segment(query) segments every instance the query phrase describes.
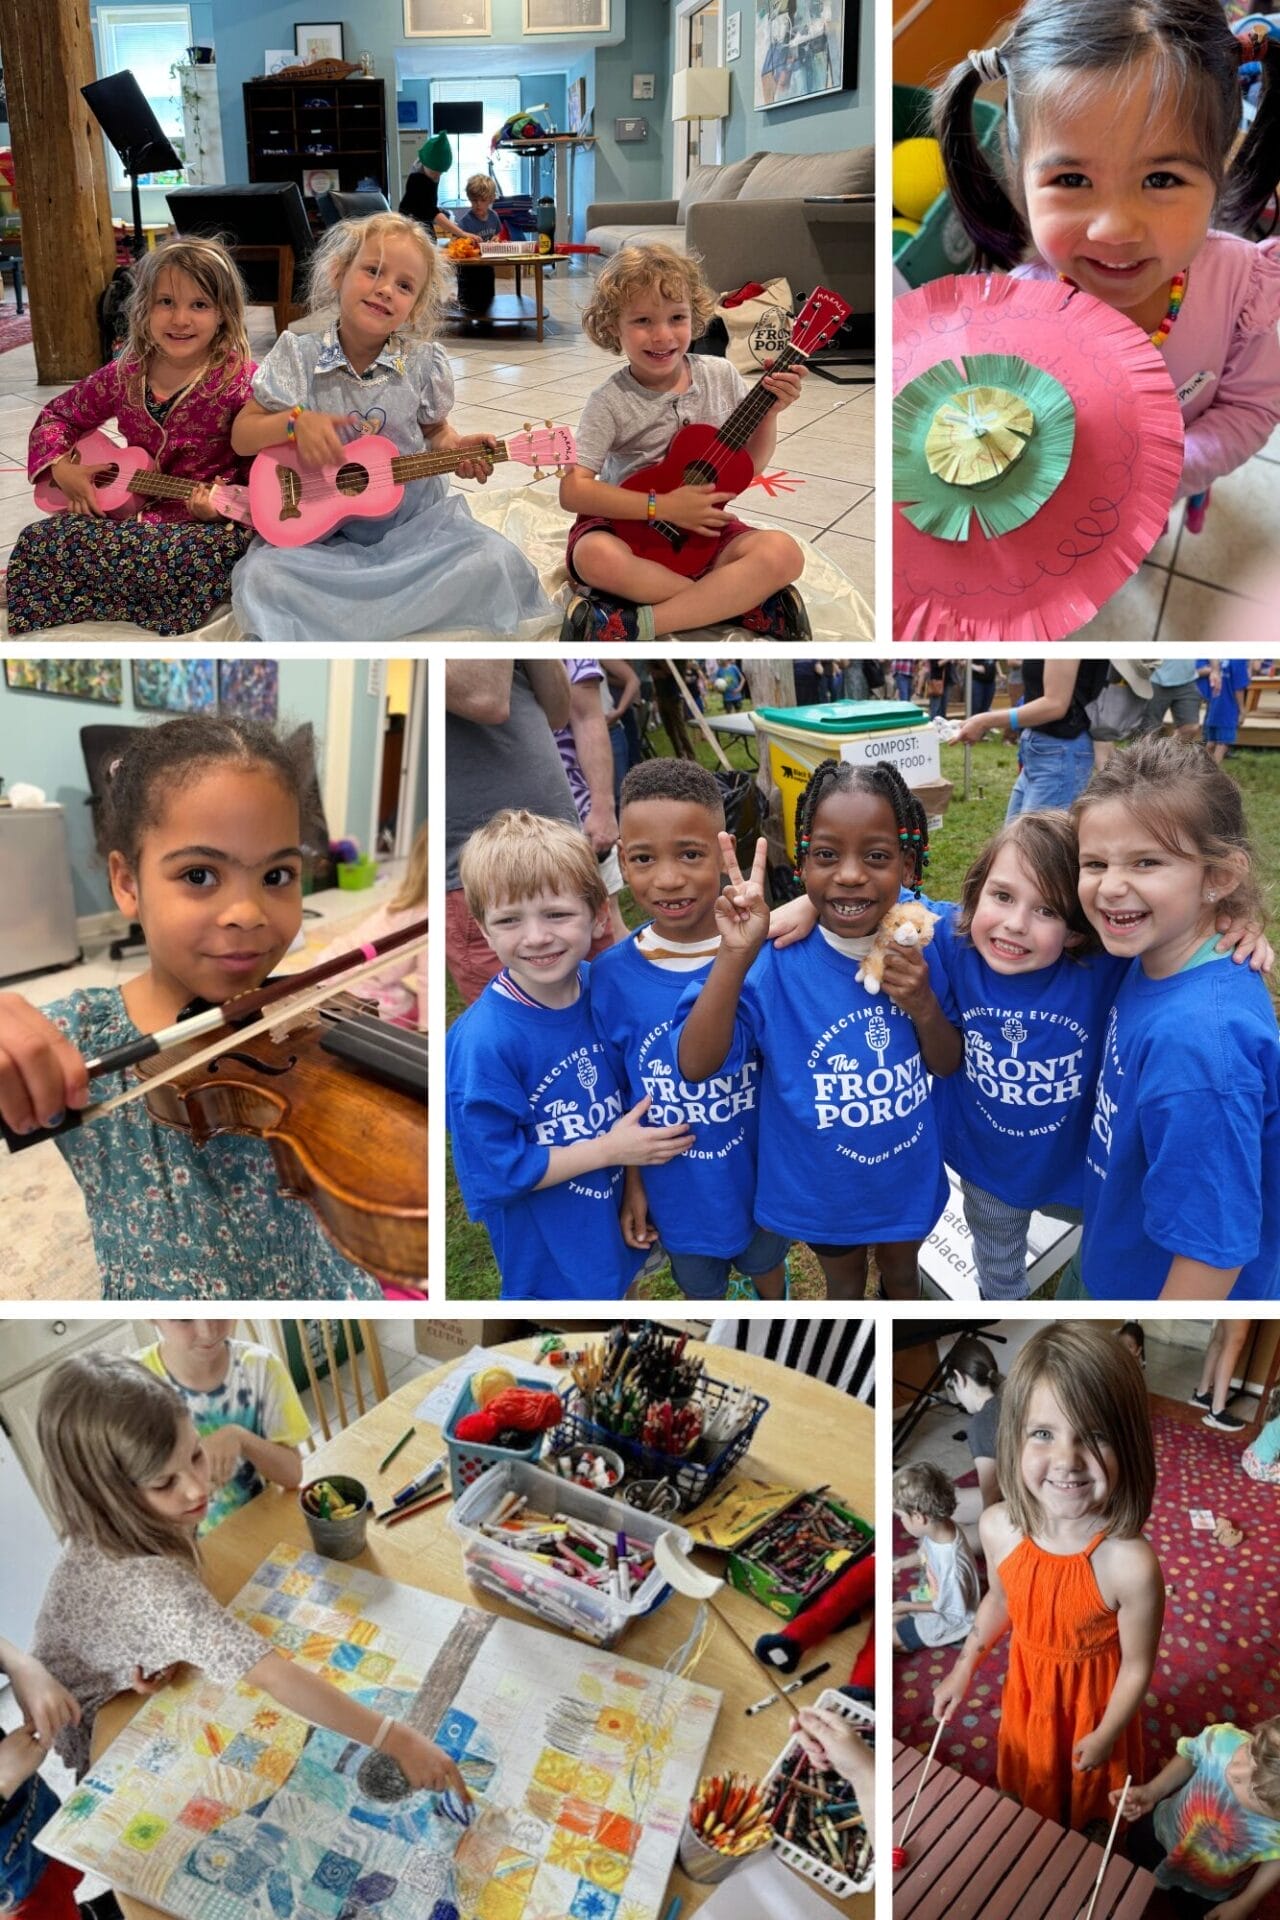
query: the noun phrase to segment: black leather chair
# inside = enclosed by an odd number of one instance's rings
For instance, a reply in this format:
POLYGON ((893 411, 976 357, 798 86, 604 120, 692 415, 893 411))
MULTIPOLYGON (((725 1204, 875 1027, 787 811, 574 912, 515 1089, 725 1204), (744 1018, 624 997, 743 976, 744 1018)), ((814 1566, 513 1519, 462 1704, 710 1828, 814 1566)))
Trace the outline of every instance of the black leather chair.
MULTIPOLYGON (((90 806, 94 827, 95 844, 104 861, 108 850, 101 845, 101 806, 111 764, 143 729, 111 724, 92 724, 80 728, 80 740, 90 791, 86 804, 90 806)), ((114 941, 108 949, 112 961, 147 952, 147 944, 141 924, 133 922, 123 940, 114 941)))
POLYGON ((344 191, 339 189, 316 195, 317 212, 323 226, 329 228, 344 220, 365 218, 373 214, 390 210, 389 202, 379 190, 362 190, 344 191))
POLYGON ((293 181, 173 189, 166 198, 177 233, 221 238, 240 268, 250 302, 272 305, 278 332, 307 310, 294 299, 294 288, 302 282, 314 243, 300 187, 293 181))

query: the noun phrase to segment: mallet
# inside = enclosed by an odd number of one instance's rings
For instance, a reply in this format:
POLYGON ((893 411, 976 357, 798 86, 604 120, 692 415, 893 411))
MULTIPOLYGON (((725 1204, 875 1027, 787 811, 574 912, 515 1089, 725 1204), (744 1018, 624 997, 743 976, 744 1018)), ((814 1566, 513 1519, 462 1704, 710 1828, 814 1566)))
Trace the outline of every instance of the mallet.
POLYGON ((1083 1920, 1092 1920, 1093 1912, 1114 1845, 1119 1824, 1132 1778, 1131 1773, 1126 1779, 1120 1795, 1102 1861, 1087 1909, 1084 1911, 1083 1920))
POLYGON ((912 1801, 898 1843, 891 1851, 891 1867, 895 1872, 907 1864, 906 1841, 914 1816, 917 1805, 935 1755, 939 1739, 949 1716, 945 1713, 938 1724, 912 1801))

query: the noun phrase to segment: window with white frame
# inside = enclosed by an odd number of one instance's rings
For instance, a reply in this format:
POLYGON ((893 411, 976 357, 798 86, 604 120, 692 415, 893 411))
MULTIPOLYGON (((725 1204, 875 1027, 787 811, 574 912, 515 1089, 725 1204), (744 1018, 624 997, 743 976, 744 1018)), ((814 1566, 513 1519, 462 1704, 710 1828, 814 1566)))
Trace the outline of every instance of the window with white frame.
POLYGON ((431 105, 480 100, 483 111, 483 132, 472 135, 449 135, 455 164, 440 180, 438 195, 440 206, 466 207, 465 183, 472 174, 492 171, 503 197, 521 192, 522 159, 513 152, 490 153, 490 142, 503 123, 521 107, 519 79, 482 78, 430 82, 431 105))
MULTIPOLYGON (((186 62, 186 50, 193 39, 189 6, 182 4, 122 5, 99 5, 95 13, 100 75, 104 77, 127 70, 132 72, 166 136, 182 158, 184 131, 179 84, 171 69, 186 62)), ((184 173, 171 171, 140 175, 140 186, 164 187, 183 184, 184 173)), ((115 190, 129 185, 118 155, 106 140, 110 185, 115 190)))

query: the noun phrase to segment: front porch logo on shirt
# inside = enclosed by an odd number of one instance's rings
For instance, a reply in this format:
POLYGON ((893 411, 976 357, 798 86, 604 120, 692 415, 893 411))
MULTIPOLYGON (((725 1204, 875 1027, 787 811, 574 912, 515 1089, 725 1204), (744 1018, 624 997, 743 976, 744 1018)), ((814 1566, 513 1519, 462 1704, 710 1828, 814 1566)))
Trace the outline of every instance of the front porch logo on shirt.
MULTIPOLYGON (((821 1132, 837 1127, 855 1130, 903 1121, 928 1099, 928 1085, 923 1062, 915 1044, 908 1057, 885 1065, 885 1056, 894 1038, 888 1020, 908 1020, 896 1007, 885 1011, 879 1004, 845 1014, 820 1036, 805 1064, 812 1077, 816 1128, 821 1132)), ((905 1143, 901 1141, 890 1150, 898 1152, 905 1143)))
POLYGON ((721 1126, 757 1107, 759 1057, 753 1054, 734 1072, 714 1075, 701 1082, 685 1082, 679 1075, 675 1060, 666 1053, 671 1041, 671 1022, 664 1022, 651 1030, 641 1042, 638 1060, 639 1079, 652 1100, 646 1119, 648 1125, 663 1126, 686 1124, 695 1127, 721 1126))
POLYGON ((1123 1078, 1118 1055, 1118 1025, 1117 1008, 1113 1005, 1110 1011, 1104 1047, 1104 1066, 1098 1080, 1090 1143, 1087 1158, 1090 1169, 1105 1179, 1107 1173, 1106 1158, 1100 1162, 1094 1151, 1095 1142, 1100 1143, 1107 1159, 1111 1151, 1114 1118, 1119 1100, 1108 1090, 1108 1079, 1112 1077, 1113 1083, 1123 1078))
POLYGON ((963 1010, 966 1079, 977 1094, 977 1107, 999 1132, 1023 1136, 1055 1132, 1066 1123, 1071 1108, 1085 1092, 1082 1071, 1088 1040, 1087 1031, 1067 1015, 1025 1008, 1007 1009, 974 1007, 963 1010), (1065 1050, 1049 1053, 1055 1043, 1065 1050), (1060 1036, 1050 1031, 1055 1028, 1066 1030, 1060 1036))
POLYGON ((623 1115, 622 1093, 614 1091, 599 1099, 592 1098, 601 1076, 594 1056, 601 1051, 596 1044, 574 1050, 545 1074, 530 1096, 530 1107, 535 1117, 534 1132, 538 1145, 550 1147, 598 1137, 623 1115), (585 1104, 571 1093, 575 1084, 588 1096, 585 1104))

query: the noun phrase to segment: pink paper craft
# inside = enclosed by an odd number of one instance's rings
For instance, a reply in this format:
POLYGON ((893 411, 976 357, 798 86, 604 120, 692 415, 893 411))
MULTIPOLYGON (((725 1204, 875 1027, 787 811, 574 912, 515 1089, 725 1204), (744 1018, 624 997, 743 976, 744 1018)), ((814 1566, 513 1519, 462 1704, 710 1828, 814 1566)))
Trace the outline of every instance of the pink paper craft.
POLYGON ((894 392, 942 360, 961 362, 969 354, 1012 353, 1061 381, 1075 403, 1077 427, 1070 465, 1055 494, 1023 526, 998 538, 988 538, 976 524, 966 541, 944 541, 918 531, 894 502, 894 637, 896 641, 1044 642, 1075 634, 1136 570, 1160 536, 1176 493, 1183 462, 1183 428, 1177 397, 1162 356, 1137 326, 1106 304, 1064 283, 976 274, 938 279, 894 301, 894 392))

